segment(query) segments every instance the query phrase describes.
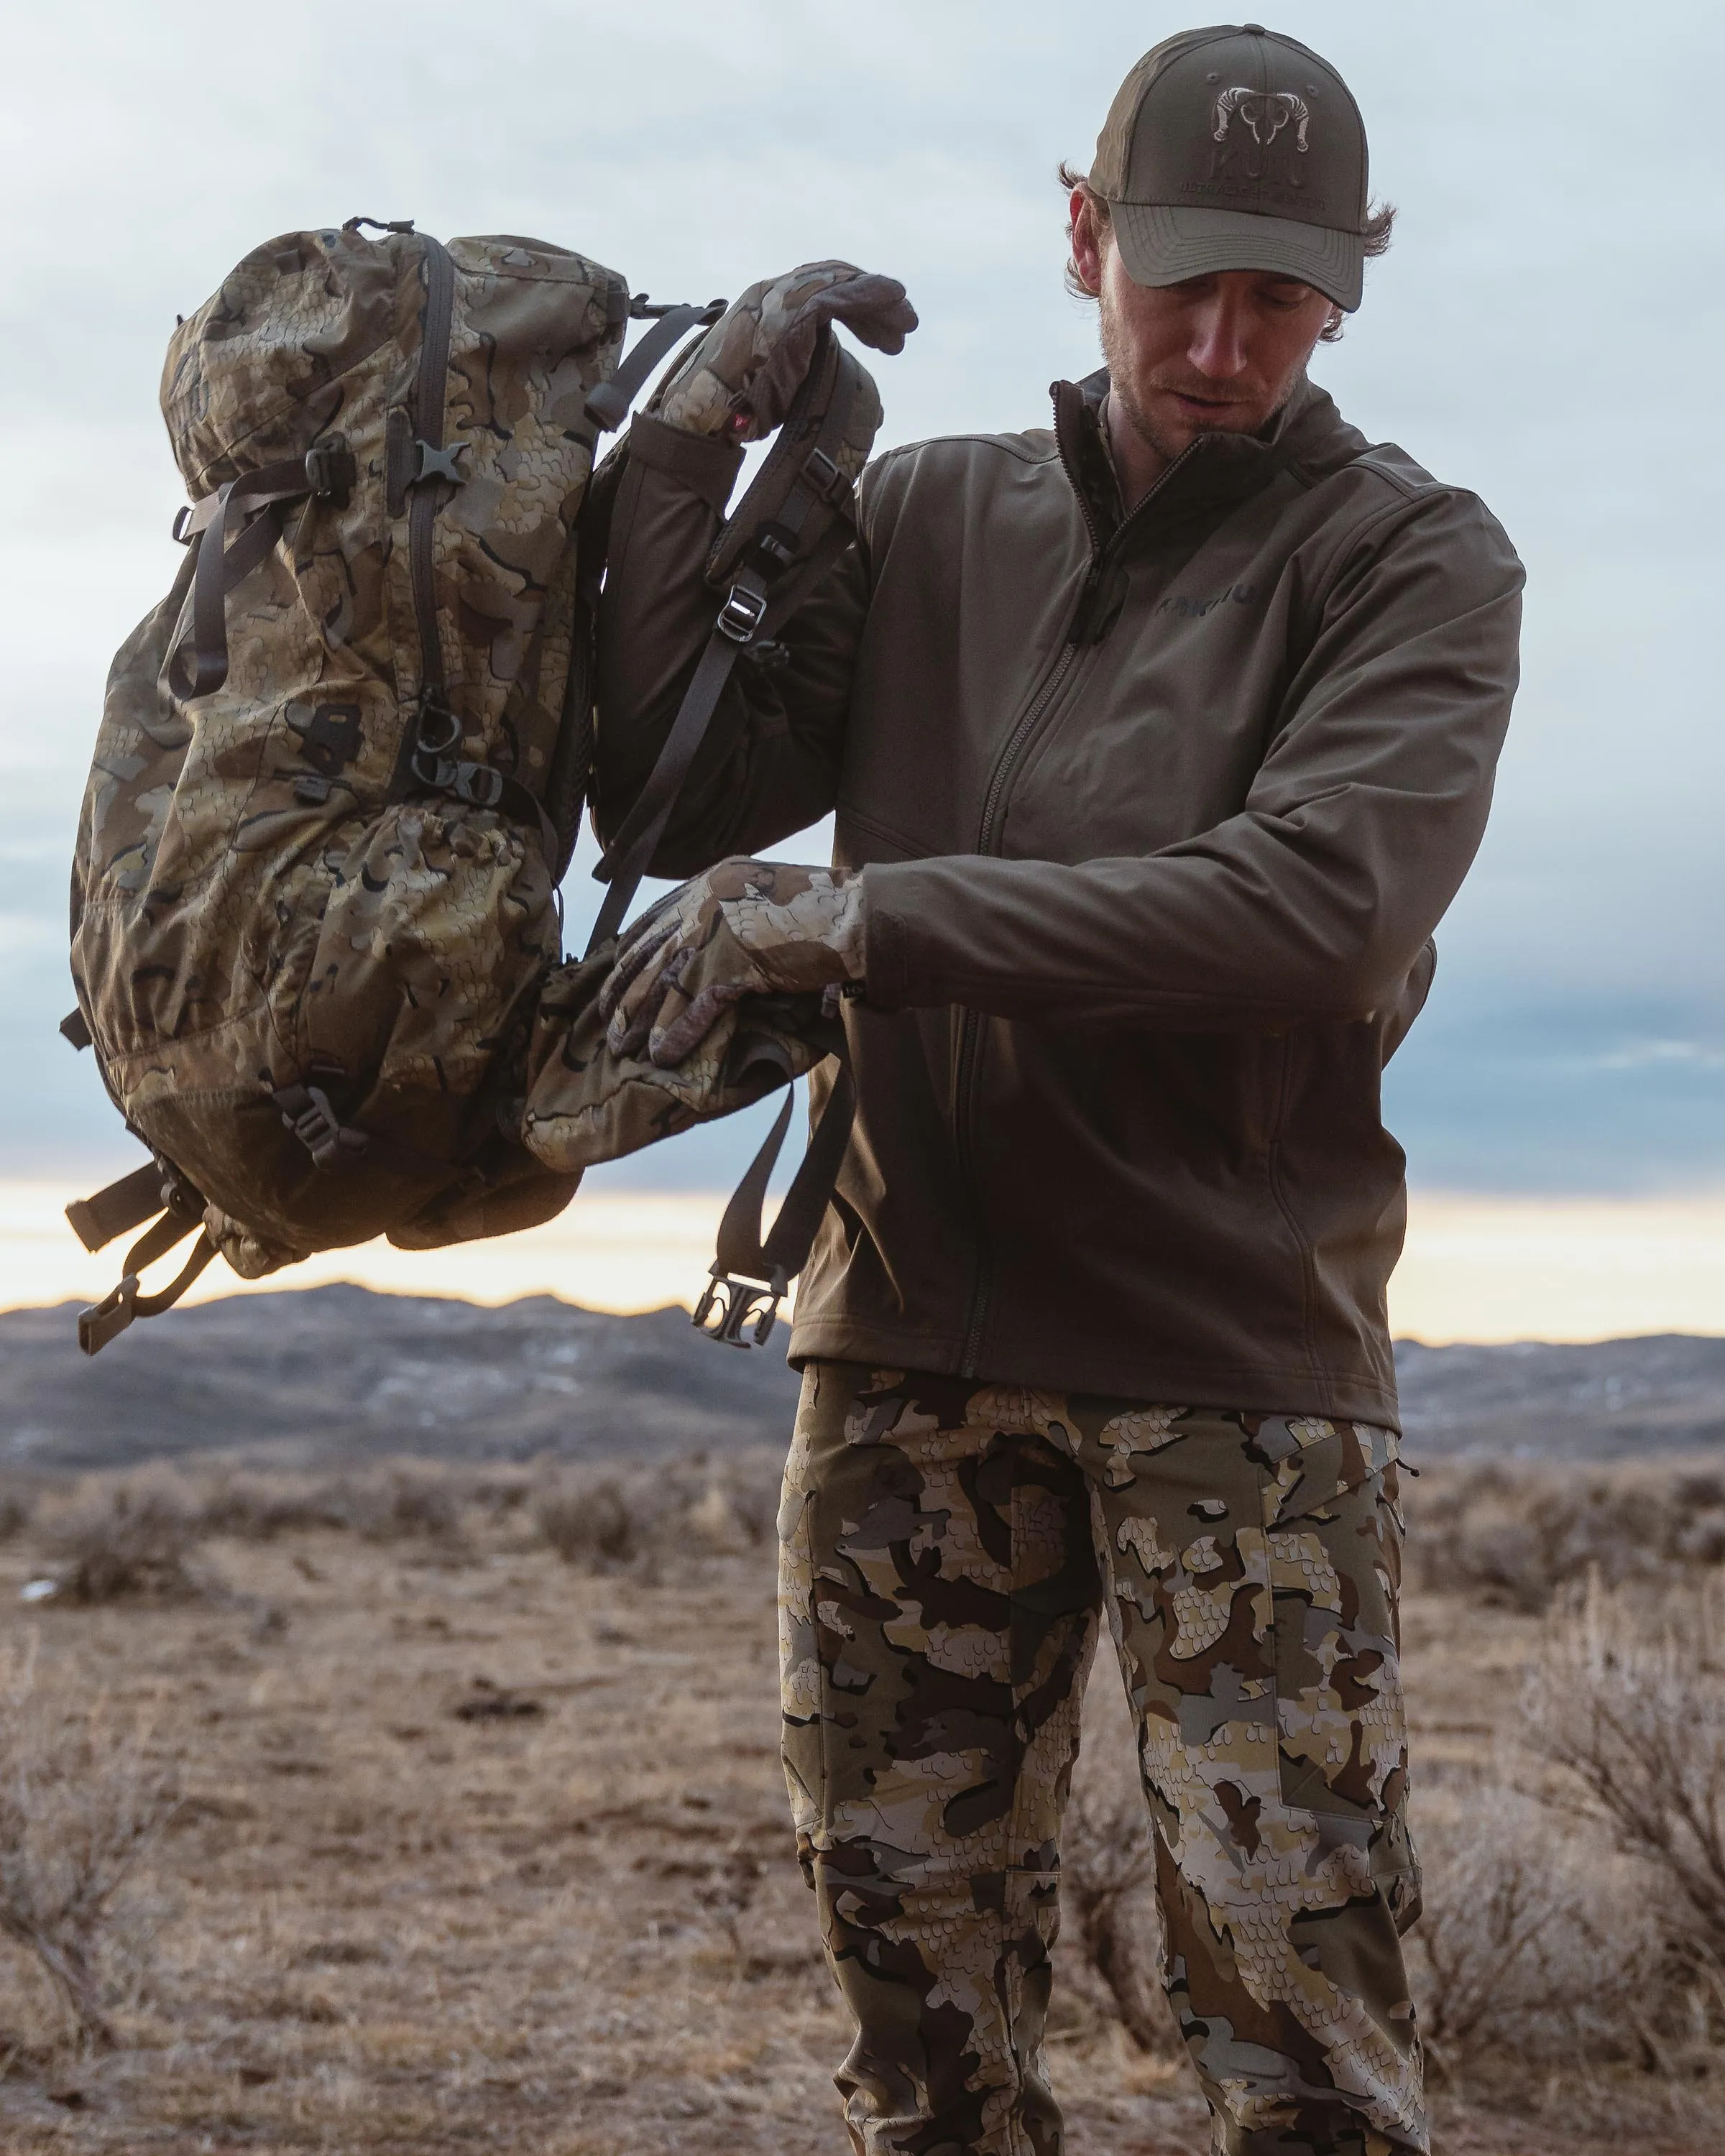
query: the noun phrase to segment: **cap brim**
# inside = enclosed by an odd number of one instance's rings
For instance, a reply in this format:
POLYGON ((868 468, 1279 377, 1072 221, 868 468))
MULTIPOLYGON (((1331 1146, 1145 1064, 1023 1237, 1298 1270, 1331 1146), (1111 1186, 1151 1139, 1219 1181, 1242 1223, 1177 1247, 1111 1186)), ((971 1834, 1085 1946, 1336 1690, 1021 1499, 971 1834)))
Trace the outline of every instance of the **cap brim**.
POLYGON ((1309 284, 1349 313, 1359 306, 1363 295, 1364 245, 1363 236, 1260 213, 1114 201, 1109 206, 1123 264, 1134 282, 1155 288, 1227 270, 1264 270, 1309 284))

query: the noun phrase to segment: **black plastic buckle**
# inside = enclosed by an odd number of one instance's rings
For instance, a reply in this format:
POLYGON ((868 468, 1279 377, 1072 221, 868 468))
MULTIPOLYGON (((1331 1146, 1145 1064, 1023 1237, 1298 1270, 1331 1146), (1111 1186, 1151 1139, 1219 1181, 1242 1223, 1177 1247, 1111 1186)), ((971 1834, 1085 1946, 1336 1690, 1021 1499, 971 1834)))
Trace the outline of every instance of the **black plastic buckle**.
POLYGON ((506 787, 503 775, 491 767, 428 753, 422 750, 410 760, 410 770, 422 786, 482 808, 495 808, 501 804, 506 787))
POLYGON ((357 475, 357 460, 344 435, 337 434, 314 444, 305 454, 305 470, 310 491, 316 496, 330 498, 337 508, 347 507, 357 475))
POLYGON ((748 644, 756 634, 767 612, 768 601, 764 593, 750 591, 740 584, 732 587, 718 615, 716 624, 718 633, 740 644, 748 644))
POLYGON ((80 1349, 85 1356, 93 1356, 134 1322, 141 1283, 138 1275, 127 1274, 100 1302, 80 1312, 77 1322, 80 1349))
POLYGON ((788 1283, 783 1267, 775 1267, 769 1282, 764 1285, 737 1279, 716 1263, 693 1313, 691 1322, 710 1339, 742 1349, 764 1345, 772 1332, 788 1283))
POLYGON ((443 793, 449 789, 458 767, 454 760, 420 751, 415 753, 410 760, 409 767, 412 774, 420 785, 430 791, 443 793))
POLYGON ((502 774, 491 767, 470 762, 457 762, 447 789, 457 798, 474 806, 489 809, 497 807, 502 799, 505 782, 502 774))
POLYGON ((189 545, 193 535, 185 528, 196 512, 193 505, 184 505, 176 512, 172 526, 172 537, 181 545, 189 545))
MULTIPOLYGON (((680 302, 658 303, 653 301, 645 291, 635 294, 627 300, 626 319, 642 320, 657 320, 676 311, 680 302)), ((723 314, 728 304, 723 298, 708 302, 699 317, 702 323, 709 326, 723 314)))
POLYGON ((459 486, 465 483, 465 475, 459 468, 457 460, 470 446, 466 441, 459 441, 442 449, 436 448, 422 439, 417 439, 414 444, 419 453, 418 466, 413 475, 411 483, 418 484, 430 479, 443 479, 459 486))
POLYGON ((463 722, 450 709, 428 698, 422 706, 417 725, 416 746, 418 752, 437 757, 444 757, 462 742, 464 732, 463 722))
POLYGON ((811 451, 803 467, 803 475, 819 496, 834 506, 850 501, 852 490, 850 480, 835 462, 821 449, 817 448, 811 451))
POLYGON ((307 712, 304 705, 287 706, 283 714, 288 728, 299 737, 306 761, 326 779, 336 778, 357 757, 362 746, 362 710, 357 704, 324 704, 307 712))
POLYGON ((283 1124, 305 1147, 317 1168, 326 1169, 345 1164, 345 1161, 364 1152, 369 1142, 366 1132, 342 1127, 325 1091, 314 1086, 302 1088, 306 1105, 290 1111, 285 1106, 281 1109, 283 1124))

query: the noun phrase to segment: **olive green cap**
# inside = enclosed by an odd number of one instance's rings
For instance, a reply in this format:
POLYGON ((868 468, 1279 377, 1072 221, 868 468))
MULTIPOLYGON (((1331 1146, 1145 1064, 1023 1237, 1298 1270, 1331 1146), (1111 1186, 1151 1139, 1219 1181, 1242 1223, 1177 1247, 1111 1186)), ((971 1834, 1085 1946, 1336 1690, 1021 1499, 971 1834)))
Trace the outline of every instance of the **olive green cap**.
POLYGON ((1099 139, 1090 183, 1108 203, 1125 269, 1135 282, 1155 287, 1230 270, 1269 270, 1312 285, 1349 312, 1362 300, 1368 157, 1364 126, 1353 98, 1335 69, 1304 45, 1253 23, 1190 31, 1162 43, 1138 63, 1117 93, 1099 139))

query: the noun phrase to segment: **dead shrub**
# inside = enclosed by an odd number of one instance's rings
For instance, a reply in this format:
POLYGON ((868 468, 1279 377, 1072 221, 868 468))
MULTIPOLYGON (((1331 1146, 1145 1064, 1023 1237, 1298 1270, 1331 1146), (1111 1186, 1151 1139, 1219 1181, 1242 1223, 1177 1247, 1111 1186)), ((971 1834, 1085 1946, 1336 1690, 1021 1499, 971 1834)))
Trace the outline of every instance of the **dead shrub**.
POLYGON ((204 1585, 189 1561, 205 1530, 193 1496, 177 1476, 163 1472, 87 1484, 41 1522, 51 1573, 64 1599, 94 1604, 136 1597, 176 1599, 200 1594, 204 1585))
POLYGON ((107 1955, 119 1895, 142 1856, 166 1826, 176 1801, 172 1776, 149 1762, 141 1732, 119 1729, 99 1703, 69 1715, 33 1683, 33 1652, 0 1666, 0 1933, 25 1953, 48 1980, 72 2030, 81 2042, 109 2043, 113 2038, 107 1955))
POLYGON ((1562 1589, 1596 1574, 1614 1585, 1725 1564, 1725 1477, 1674 1463, 1630 1468, 1462 1461, 1432 1463, 1410 1486, 1409 1558, 1414 1583, 1430 1591, 1459 1591, 1530 1614, 1542 1614, 1562 1589))
POLYGON ((783 1449, 752 1448, 724 1461, 719 1476, 726 1502, 747 1547, 776 1546, 783 1469, 783 1449))
POLYGON ((636 1563, 643 1553, 644 1506, 641 1495, 623 1477, 603 1473, 581 1476, 562 1475, 546 1482, 533 1506, 534 1520, 543 1539, 565 1563, 591 1571, 617 1570, 636 1563))
POLYGON ((254 1543, 270 1543, 286 1534, 347 1527, 352 1522, 341 1486, 303 1476, 219 1472, 203 1491, 200 1510, 201 1522, 209 1534, 254 1543))
POLYGON ((331 1477, 234 1472, 218 1475, 202 1494, 198 1517, 206 1532, 253 1542, 271 1542, 285 1535, 321 1530, 352 1532, 373 1543, 426 1539, 453 1547, 462 1540, 464 1517, 470 1495, 466 1476, 433 1464, 403 1462, 362 1473, 331 1477))
POLYGON ((403 1465, 344 1485, 349 1525, 362 1539, 379 1543, 423 1539, 453 1546, 462 1539, 465 1491, 459 1476, 434 1468, 403 1465))
POLYGON ((1634 2054, 1633 2005, 1659 1959, 1660 1943, 1635 1871, 1594 1839, 1557 1835, 1545 1807, 1503 1779, 1481 1776, 1449 1786, 1420 1807, 1414 1823, 1425 1876, 1425 1910, 1408 1943, 1420 2029, 1437 2073, 1453 2077, 1462 2064, 1499 2056, 1553 2061, 1634 2054))
POLYGON ((1677 1594, 1650 1616, 1627 1594, 1609 1591, 1595 1578, 1578 1604, 1552 1625, 1529 1670, 1523 1702, 1527 1741, 1535 1753, 1563 1773, 1549 1799, 1604 1825, 1620 1851, 1640 1861, 1659 1887, 1660 1912, 1672 1954, 1697 1970, 1725 1971, 1725 1580, 1677 1594))
POLYGON ((765 1455, 715 1462, 700 1454, 629 1472, 608 1467, 549 1466, 542 1470, 531 1512, 540 1536, 565 1562, 594 1572, 649 1569, 672 1556, 730 1556, 760 1548, 775 1537, 778 1492, 776 1464, 769 1468, 765 1455))
POLYGON ((35 1494, 13 1483, 0 1487, 0 1543, 13 1539, 30 1524, 35 1512, 35 1494))

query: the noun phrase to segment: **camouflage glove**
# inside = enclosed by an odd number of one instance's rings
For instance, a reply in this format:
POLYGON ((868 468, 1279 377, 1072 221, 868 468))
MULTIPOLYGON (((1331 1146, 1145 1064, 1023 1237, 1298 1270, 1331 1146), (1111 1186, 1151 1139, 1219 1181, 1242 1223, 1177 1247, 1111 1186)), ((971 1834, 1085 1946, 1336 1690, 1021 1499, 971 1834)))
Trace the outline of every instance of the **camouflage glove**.
POLYGON ((645 1055, 658 1067, 676 1066, 697 1047, 728 1007, 752 994, 817 991, 862 978, 865 932, 863 884, 860 875, 839 870, 732 859, 680 887, 625 934, 600 1000, 600 1015, 608 1020, 608 1045, 616 1055, 645 1055))
POLYGON ((889 354, 899 352, 918 321, 901 283, 830 260, 804 265, 783 276, 751 285, 707 333, 657 399, 653 408, 661 422, 683 431, 742 442, 762 439, 779 425, 809 367, 819 332, 829 321, 839 321, 862 342, 889 354))

